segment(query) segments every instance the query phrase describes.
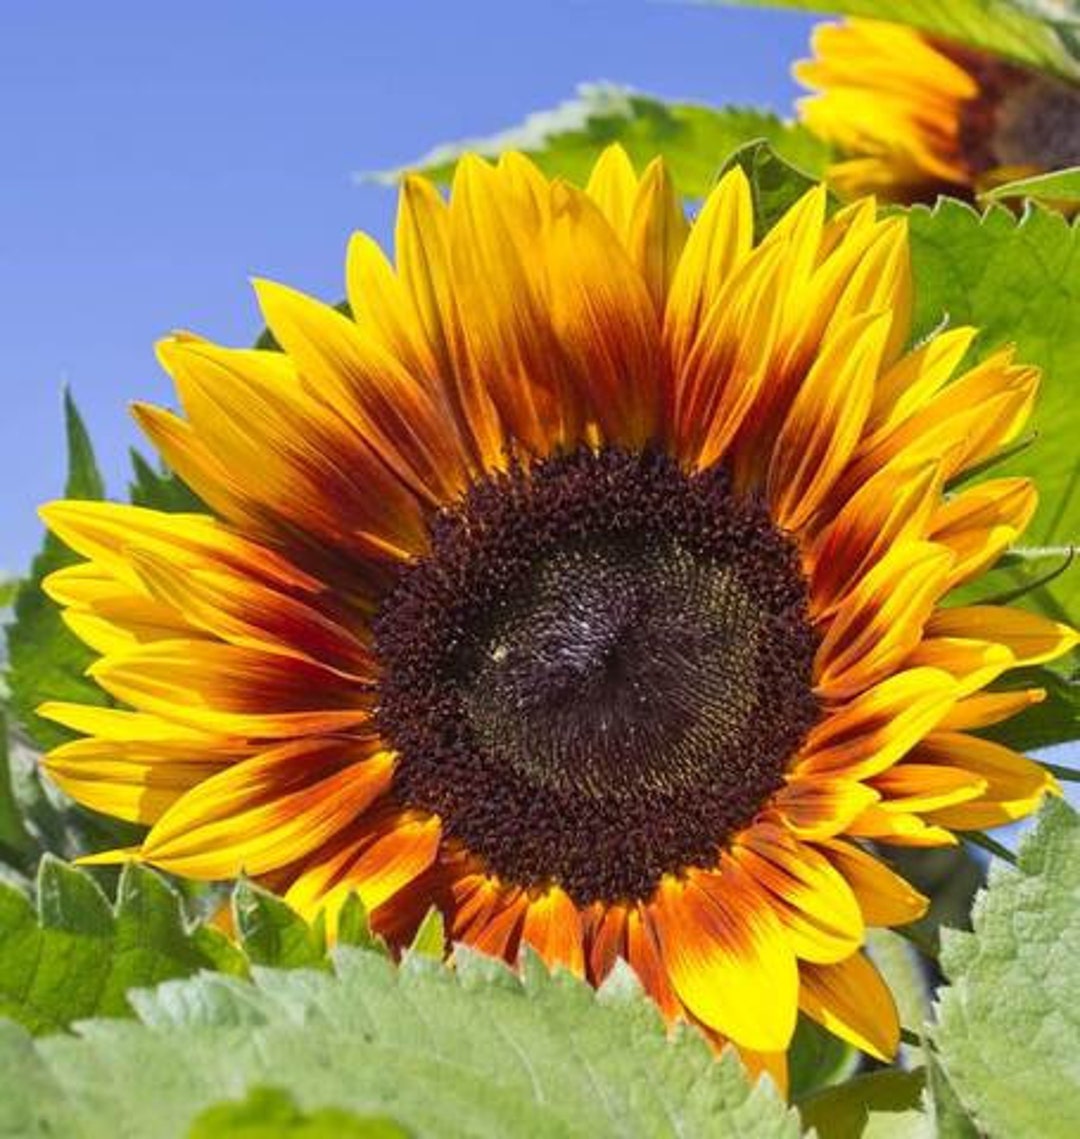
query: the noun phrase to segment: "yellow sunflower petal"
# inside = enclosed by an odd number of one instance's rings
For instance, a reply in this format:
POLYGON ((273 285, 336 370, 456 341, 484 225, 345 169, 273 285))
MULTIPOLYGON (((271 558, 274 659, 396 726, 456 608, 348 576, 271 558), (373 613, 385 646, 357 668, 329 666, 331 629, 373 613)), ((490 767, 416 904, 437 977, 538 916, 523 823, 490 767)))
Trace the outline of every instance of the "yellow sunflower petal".
POLYGON ((881 796, 880 808, 885 811, 923 812, 964 802, 979 797, 987 788, 986 780, 977 774, 960 769, 930 766, 911 759, 902 762, 873 777, 870 783, 881 796))
POLYGON ((940 669, 920 668, 896 673, 831 713, 810 732, 793 772, 799 776, 821 775, 860 779, 876 774, 891 766, 941 721, 956 700, 956 687, 951 677, 940 669))
POLYGON ((874 966, 860 952, 843 962, 823 965, 807 963, 800 967, 799 1005, 801 1010, 829 1031, 864 1051, 886 1062, 893 1058, 899 1045, 899 1021, 896 1006, 889 989, 874 966))
POLYGON ((961 771, 981 779, 986 787, 980 797, 958 804, 944 804, 927 814, 928 821, 956 829, 986 829, 1011 822, 1036 810, 1044 795, 1057 789, 1054 779, 1040 764, 1004 746, 963 733, 950 731, 933 733, 918 747, 919 762, 940 765, 942 771, 961 771))
POLYGON ((638 194, 639 181, 633 166, 624 148, 618 144, 611 144, 604 149, 594 165, 586 185, 586 193, 595 203, 621 241, 627 243, 635 204, 638 194))
POLYGON ((897 545, 927 537, 933 510, 940 500, 942 481, 937 461, 925 460, 908 465, 896 464, 879 472, 865 483, 840 509, 835 517, 816 537, 808 554, 811 571, 811 607, 816 620, 829 616, 872 567, 897 545))
POLYGON ((153 643, 128 652, 101 658, 88 671, 108 693, 138 709, 187 726, 220 733, 268 739, 339 731, 367 722, 371 712, 360 706, 364 690, 329 670, 308 661, 207 641, 170 641, 153 643))
POLYGON ((823 840, 821 846, 826 855, 848 883, 857 900, 867 925, 888 927, 907 924, 922 917, 928 908, 929 900, 904 879, 886 867, 880 859, 865 852, 850 841, 838 840, 823 840))
POLYGON ((735 167, 724 175, 709 195, 688 236, 668 293, 664 330, 665 339, 674 371, 679 370, 695 339, 702 320, 726 283, 750 253, 753 242, 753 212, 749 183, 741 167, 735 167))
POLYGON ((927 625, 927 636, 969 638, 1002 645, 1012 653, 1016 666, 1037 664, 1052 660, 1075 648, 1080 642, 1080 633, 1067 625, 1024 610, 1002 606, 975 605, 945 608, 935 613, 927 625))
POLYGON ((42 763, 50 776, 67 794, 85 807, 128 821, 152 825, 183 794, 235 759, 235 753, 184 742, 142 742, 84 738, 61 745, 46 756, 42 763))
POLYGON ((777 827, 757 824, 742 834, 733 847, 733 857, 768 895, 798 957, 814 962, 835 962, 850 956, 863 944, 864 932, 861 912, 849 885, 822 854, 777 827))
POLYGON ((660 344, 660 318, 638 270, 614 239, 611 229, 595 205, 585 195, 564 184, 554 186, 553 217, 549 246, 551 261, 550 300, 555 328, 586 407, 599 425, 604 441, 637 450, 658 439, 661 425, 661 397, 664 381, 660 344))
POLYGON ((733 1041, 757 1051, 780 1051, 788 1045, 795 1026, 798 982, 795 958, 779 918, 744 873, 729 860, 717 874, 690 873, 684 882, 666 876, 651 907, 659 935, 664 964, 679 997, 696 1017, 733 1041))
POLYGON ((843 831, 877 801, 878 795, 871 787, 854 780, 813 775, 805 778, 789 776, 786 786, 773 797, 773 806, 787 827, 800 838, 817 839, 830 837, 843 831))
POLYGON ((766 487, 775 519, 788 530, 799 531, 825 502, 835 480, 857 447, 889 330, 889 320, 877 314, 856 317, 821 351, 807 375, 787 415, 778 438, 768 473, 766 487))
POLYGON ((1008 719, 1034 705, 1043 702, 1048 694, 1043 688, 1030 688, 1011 692, 982 692, 963 698, 945 715, 938 726, 942 731, 957 731, 990 726, 1008 719))
POLYGON ((436 189, 424 179, 409 176, 403 181, 395 235, 397 266, 401 281, 412 301, 417 320, 434 356, 448 405, 469 454, 482 472, 500 467, 504 458, 507 441, 493 402, 470 358, 451 272, 449 210, 436 189))
POLYGON ((949 551, 929 543, 912 543, 893 548, 870 570, 837 611, 824 636, 817 657, 817 688, 823 695, 837 699, 851 696, 882 679, 909 654, 922 637, 923 630, 952 570, 953 556, 949 551))
POLYGON ((212 880, 265 873, 300 859, 342 831, 388 789, 394 760, 387 752, 371 753, 371 747, 334 739, 289 742, 215 773, 182 796, 156 823, 143 841, 142 858, 164 869, 190 877, 212 880))
POLYGON ((689 228, 680 198, 663 157, 657 157, 647 166, 636 195, 626 239, 631 258, 641 274, 659 315, 664 313, 669 289, 686 242, 689 228))
POLYGON ((1027 527, 1037 507, 1038 496, 1030 479, 1014 478, 987 481, 957 495, 940 507, 932 521, 929 538, 955 552, 956 560, 949 583, 950 588, 969 580, 993 564, 1027 527))

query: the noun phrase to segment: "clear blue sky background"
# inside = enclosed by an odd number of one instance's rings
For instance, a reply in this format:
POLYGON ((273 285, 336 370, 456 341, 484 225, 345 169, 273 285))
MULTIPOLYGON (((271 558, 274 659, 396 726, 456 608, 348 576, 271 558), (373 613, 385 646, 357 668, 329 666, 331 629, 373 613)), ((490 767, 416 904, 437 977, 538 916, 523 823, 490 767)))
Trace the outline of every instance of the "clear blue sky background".
POLYGON ((790 13, 741 11, 644 0, 473 0, 299 2, 190 0, 186 4, 31 0, 0 3, 0 568, 24 569, 40 538, 34 506, 58 493, 62 483, 60 389, 67 381, 86 415, 111 491, 123 493, 127 447, 137 439, 125 407, 133 397, 169 403, 170 393, 151 351, 156 337, 183 326, 228 343, 247 343, 259 325, 246 278, 259 273, 330 298, 340 297, 343 253, 348 232, 359 227, 387 240, 394 204, 392 190, 353 182, 353 172, 397 166, 442 141, 491 132, 569 97, 580 81, 607 79, 657 94, 715 102, 744 102, 789 111, 795 91, 787 73, 791 61, 805 51, 810 20, 790 13))

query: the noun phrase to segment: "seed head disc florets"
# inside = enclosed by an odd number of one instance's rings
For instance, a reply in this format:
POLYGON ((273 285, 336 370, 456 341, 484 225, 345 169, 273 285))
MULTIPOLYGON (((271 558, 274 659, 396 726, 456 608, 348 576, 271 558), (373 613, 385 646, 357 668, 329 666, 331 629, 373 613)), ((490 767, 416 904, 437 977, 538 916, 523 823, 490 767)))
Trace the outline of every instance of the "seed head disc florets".
POLYGON ((448 838, 457 839, 501 878, 527 887, 557 882, 580 904, 649 896, 664 872, 715 864, 724 839, 751 820, 772 792, 818 711, 810 686, 816 639, 807 620, 806 589, 795 548, 759 503, 736 498, 721 470, 687 476, 667 456, 583 450, 530 465, 517 464, 473 487, 460 505, 439 514, 432 527, 430 553, 409 566, 382 607, 374 628, 380 667, 378 726, 399 754, 394 790, 404 803, 438 813, 448 838))

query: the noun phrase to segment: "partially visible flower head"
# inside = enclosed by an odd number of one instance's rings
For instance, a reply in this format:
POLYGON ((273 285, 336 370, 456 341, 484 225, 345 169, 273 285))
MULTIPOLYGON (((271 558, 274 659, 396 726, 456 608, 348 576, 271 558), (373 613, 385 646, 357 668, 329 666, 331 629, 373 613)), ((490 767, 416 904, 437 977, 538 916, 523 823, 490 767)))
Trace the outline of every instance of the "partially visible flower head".
POLYGON ((98 855, 99 862, 133 857, 194 879, 259 875, 306 916, 325 910, 331 930, 350 891, 358 891, 380 932, 402 946, 432 904, 444 911, 450 937, 514 961, 524 945, 597 984, 625 957, 668 1020, 688 1019, 777 1072, 800 1010, 877 1057, 893 1053, 899 1032, 891 994, 861 951, 867 925, 900 925, 921 916, 926 901, 867 846, 954 844, 953 830, 997 825, 1032 811, 1053 782, 1037 763, 970 733, 1042 699, 1041 690, 983 691, 1007 669, 1051 659, 1077 643, 1072 629, 1014 608, 942 605, 947 592, 992 564, 1029 521, 1037 496, 1027 479, 1004 478, 953 488, 1023 430, 1039 379, 1004 346, 957 376, 975 330, 954 327, 909 352, 911 285, 905 220, 879 220, 869 200, 827 217, 825 190, 814 188, 756 245, 749 185, 739 169, 725 175, 690 226, 661 161, 638 177, 619 148, 600 158, 585 191, 545 178, 521 155, 460 163, 448 203, 421 179, 403 186, 393 266, 366 235, 353 238, 346 273, 351 317, 277 284, 256 284, 280 352, 222 348, 185 334, 160 345, 184 412, 139 407, 136 414, 166 460, 208 504, 206 514, 172 515, 115 504, 60 502, 43 510, 50 527, 87 559, 47 581, 73 629, 102 656, 91 671, 117 708, 48 704, 41 713, 86 735, 46 757, 53 778, 83 804, 151 827, 139 848, 98 855))
POLYGON ((836 147, 843 159, 830 168, 829 181, 846 198, 872 193, 896 202, 929 201, 940 192, 969 197, 1003 182, 1080 164, 1080 87, 1019 67, 994 56, 932 37, 905 26, 854 18, 843 23, 819 25, 813 35, 814 58, 795 64, 795 76, 818 93, 800 102, 800 117, 813 132, 836 147))

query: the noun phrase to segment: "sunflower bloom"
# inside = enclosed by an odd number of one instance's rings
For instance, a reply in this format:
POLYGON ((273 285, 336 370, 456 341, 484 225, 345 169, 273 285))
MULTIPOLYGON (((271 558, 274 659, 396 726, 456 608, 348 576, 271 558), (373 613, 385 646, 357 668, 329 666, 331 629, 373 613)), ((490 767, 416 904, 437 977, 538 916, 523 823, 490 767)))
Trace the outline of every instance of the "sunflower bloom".
POLYGON ((940 40, 904 26, 854 18, 842 23, 817 26, 812 36, 813 59, 795 64, 795 76, 818 93, 800 102, 800 117, 812 131, 836 147, 844 157, 829 169, 829 181, 846 198, 873 193, 893 202, 931 201, 939 192, 966 197, 1009 181, 1080 164, 1080 87, 1019 67, 986 53, 940 40))
POLYGON ((955 327, 906 354, 912 295, 905 224, 862 201, 827 219, 825 190, 813 189, 755 246, 749 184, 737 169, 720 181, 691 227, 660 160, 639 179, 619 148, 601 157, 585 191, 545 178, 522 156, 461 162, 448 203, 424 180, 408 180, 401 195, 394 266, 366 235, 352 239, 346 274, 351 317, 275 283, 255 285, 280 351, 230 350, 184 334, 159 345, 183 415, 140 405, 135 414, 161 453, 207 504, 206 514, 175 515, 109 503, 58 502, 43 509, 48 525, 87 560, 47 581, 74 631, 102 655, 91 672, 117 706, 46 705, 41 713, 85 735, 45 758, 51 776, 82 804, 150 827, 140 847, 93 856, 98 862, 135 858, 192 879, 258 875, 308 917, 325 910, 329 928, 354 890, 392 945, 403 945, 433 904, 444 912, 449 937, 514 962, 524 946, 598 985, 622 956, 669 1020, 688 1020, 777 1072, 800 1010, 872 1055, 889 1057, 899 1034, 892 997, 861 949, 866 927, 906 924, 924 913, 925 899, 866 847, 954 844, 954 830, 993 826, 1032 812, 1053 782, 1037 763, 970 733, 1042 699, 1042 691, 983 692, 1005 670, 1054 658, 1077 644, 1073 630, 1019 609, 941 605, 948 590, 977 576, 1018 536, 1036 507, 1032 484, 1013 477, 946 489, 1017 436, 1034 401, 1039 376, 1005 347, 954 379, 975 332, 955 327))

